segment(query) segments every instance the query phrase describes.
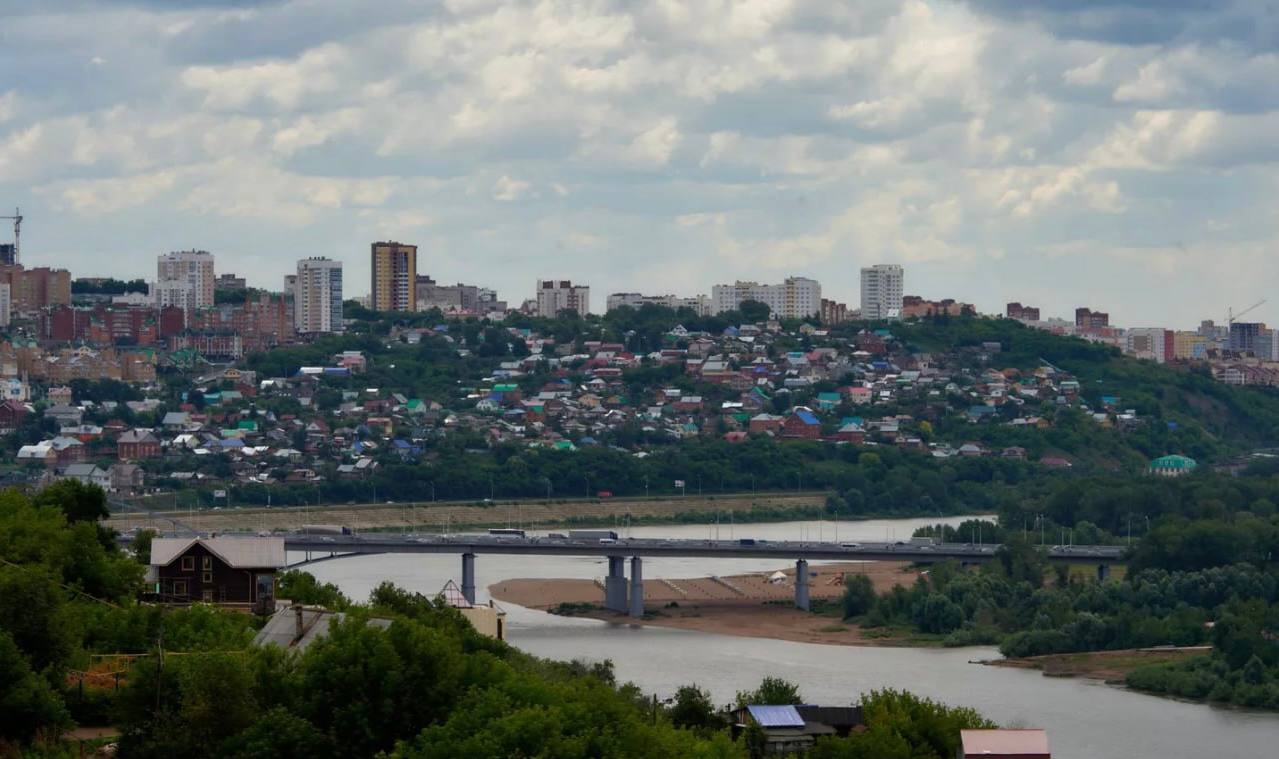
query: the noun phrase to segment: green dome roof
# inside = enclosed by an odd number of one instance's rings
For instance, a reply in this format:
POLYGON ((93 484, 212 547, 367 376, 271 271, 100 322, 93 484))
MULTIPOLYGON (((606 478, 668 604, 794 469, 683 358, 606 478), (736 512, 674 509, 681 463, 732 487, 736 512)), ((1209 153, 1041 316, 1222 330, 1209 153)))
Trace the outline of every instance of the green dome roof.
POLYGON ((1193 469, 1197 466, 1197 462, 1193 459, 1182 455, 1168 455, 1156 459, 1151 462, 1151 469, 1178 470, 1188 470, 1193 469))

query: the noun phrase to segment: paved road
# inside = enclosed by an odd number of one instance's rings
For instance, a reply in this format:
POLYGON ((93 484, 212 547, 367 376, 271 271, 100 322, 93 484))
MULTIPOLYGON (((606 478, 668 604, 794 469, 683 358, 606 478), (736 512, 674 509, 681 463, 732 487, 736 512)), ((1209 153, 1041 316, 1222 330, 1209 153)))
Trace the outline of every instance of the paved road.
MULTIPOLYGON (((379 534, 373 535, 314 535, 293 533, 284 536, 286 550, 299 552, 355 554, 408 553, 444 553, 672 557, 737 558, 774 558, 824 560, 883 560, 929 562, 952 560, 975 563, 994 560, 998 545, 950 544, 925 545, 907 542, 845 542, 658 539, 649 538, 603 539, 492 536, 488 535, 434 535, 421 537, 379 534)), ((1055 562, 1079 564, 1111 564, 1122 560, 1124 548, 1116 546, 1051 546, 1047 556, 1055 562)))

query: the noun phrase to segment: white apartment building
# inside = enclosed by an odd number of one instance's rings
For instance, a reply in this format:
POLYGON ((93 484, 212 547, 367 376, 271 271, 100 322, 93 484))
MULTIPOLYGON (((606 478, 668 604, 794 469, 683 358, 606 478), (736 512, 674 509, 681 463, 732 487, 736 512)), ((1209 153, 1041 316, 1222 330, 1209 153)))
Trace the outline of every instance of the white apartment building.
POLYGON ((882 264, 861 268, 861 318, 867 320, 880 320, 900 318, 903 301, 904 271, 900 265, 882 264))
POLYGON ((680 297, 673 295, 665 295, 649 296, 638 293, 615 293, 608 296, 607 301, 607 310, 612 311, 623 306, 637 309, 646 304, 651 304, 676 310, 687 307, 700 316, 709 315, 711 306, 710 299, 704 295, 700 295, 689 297, 680 297))
POLYGON ((214 256, 206 251, 191 250, 172 252, 158 257, 156 284, 158 306, 190 304, 182 306, 189 311, 214 306, 214 256), (177 294, 184 288, 190 291, 186 296, 177 294), (164 301, 163 297, 169 297, 169 302, 164 301))
POLYGON ((1153 360, 1159 363, 1164 363, 1174 356, 1168 354, 1170 347, 1175 354, 1175 340, 1170 332, 1163 328, 1130 328, 1125 331, 1124 338, 1124 351, 1129 354, 1141 359, 1153 360))
POLYGON ((341 262, 322 257, 312 257, 297 261, 297 273, 292 279, 294 327, 299 334, 307 334, 341 332, 343 328, 342 317, 342 286, 343 274, 341 262))
POLYGON ((815 280, 803 277, 788 277, 783 283, 771 285, 740 281, 730 285, 716 285, 712 287, 711 308, 714 314, 737 310, 743 301, 751 300, 767 304, 775 318, 803 318, 819 314, 821 307, 821 285, 815 280))
POLYGON ((175 306, 182 309, 188 318, 199 308, 196 289, 190 282, 183 280, 163 280, 155 283, 152 288, 156 307, 160 309, 175 306))
POLYGON ((589 302, 589 286, 576 286, 569 280, 537 280, 536 289, 537 315, 554 318, 562 310, 574 310, 581 316, 590 313, 589 302))

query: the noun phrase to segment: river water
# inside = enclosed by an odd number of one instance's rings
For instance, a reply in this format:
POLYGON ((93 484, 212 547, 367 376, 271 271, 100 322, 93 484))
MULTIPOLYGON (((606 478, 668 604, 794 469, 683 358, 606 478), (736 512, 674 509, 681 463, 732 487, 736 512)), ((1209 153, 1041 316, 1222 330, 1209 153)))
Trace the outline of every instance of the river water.
MULTIPOLYGON (((995 648, 907 649, 816 645, 561 617, 506 604, 509 643, 535 655, 554 659, 613 660, 617 676, 665 699, 683 684, 694 683, 709 690, 717 702, 728 702, 737 691, 755 687, 764 676, 775 675, 799 683, 806 701, 834 706, 854 702, 863 691, 886 687, 905 689, 949 704, 971 706, 1005 727, 1045 727, 1056 759, 1163 759, 1207 757, 1269 759, 1279 756, 1279 715, 1220 708, 1154 697, 1083 679, 1046 678, 1036 671, 984 666, 969 661, 999 657, 995 648)), ((964 519, 874 520, 848 523, 806 522, 638 527, 622 531, 637 537, 706 538, 742 538, 864 541, 907 538, 916 527, 941 521, 954 524, 964 519)), ((426 594, 436 593, 447 580, 460 578, 460 558, 442 555, 392 555, 343 558, 307 566, 319 580, 336 583, 348 596, 361 601, 382 580, 426 594)), ((602 558, 480 555, 476 560, 477 594, 486 599, 488 585, 512 578, 602 578, 607 570, 602 558)), ((782 568, 776 560, 644 559, 645 579, 741 574, 782 568)))

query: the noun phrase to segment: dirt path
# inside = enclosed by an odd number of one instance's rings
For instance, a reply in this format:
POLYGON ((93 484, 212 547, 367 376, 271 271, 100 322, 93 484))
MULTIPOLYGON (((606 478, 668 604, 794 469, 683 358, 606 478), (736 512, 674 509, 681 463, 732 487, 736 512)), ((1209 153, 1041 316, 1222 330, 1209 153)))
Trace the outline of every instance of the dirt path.
MULTIPOLYGON (((783 569, 785 580, 770 581, 772 571, 723 577, 644 581, 646 617, 641 621, 601 608, 603 600, 602 580, 572 579, 511 579, 490 585, 489 592, 496 600, 545 611, 566 604, 571 614, 608 621, 671 627, 732 635, 838 645, 901 645, 903 640, 867 634, 855 625, 844 624, 839 618, 794 609, 794 568, 783 569)), ((918 575, 905 564, 878 561, 815 566, 810 584, 810 598, 835 603, 842 593, 844 573, 863 573, 870 577, 878 593, 886 592, 895 585, 910 585, 918 575)))
POLYGON ((632 520, 672 520, 681 514, 727 512, 743 514, 756 509, 818 507, 825 503, 825 492, 797 493, 674 498, 496 502, 489 504, 470 502, 418 502, 413 504, 233 509, 159 512, 155 515, 122 513, 108 518, 107 525, 123 531, 134 527, 164 529, 172 528, 164 517, 172 517, 203 531, 294 529, 304 524, 340 524, 358 529, 399 528, 438 530, 447 524, 450 529, 505 525, 544 526, 571 523, 612 524, 629 516, 632 520))

